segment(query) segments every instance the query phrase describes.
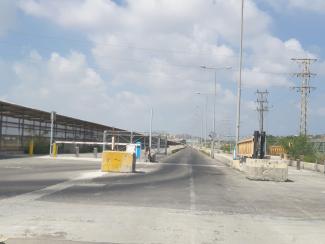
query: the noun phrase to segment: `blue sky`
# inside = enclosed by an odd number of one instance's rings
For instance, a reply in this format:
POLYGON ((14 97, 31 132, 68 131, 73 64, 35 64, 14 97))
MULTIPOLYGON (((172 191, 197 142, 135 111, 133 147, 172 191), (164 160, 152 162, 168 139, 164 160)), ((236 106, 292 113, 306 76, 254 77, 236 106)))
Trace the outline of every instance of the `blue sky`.
POLYGON ((324 12, 320 12, 310 11, 303 9, 294 9, 281 11, 281 10, 273 8, 262 0, 256 2, 259 7, 270 14, 273 19, 272 30, 274 34, 282 39, 288 39, 293 37, 299 40, 305 47, 318 53, 323 57, 325 53, 323 46, 324 45, 325 33, 319 30, 325 22, 325 17, 324 12))
MULTIPOLYGON (((38 1, 34 0, 15 1, 1 0, 0 5, 2 12, 0 22, 0 99, 49 111, 54 110, 63 114, 132 130, 147 131, 150 109, 154 109, 154 130, 200 135, 205 97, 196 95, 196 92, 209 93, 213 92, 213 73, 200 69, 200 65, 217 67, 232 66, 232 71, 220 70, 217 74, 218 89, 217 104, 217 132, 221 135, 234 135, 236 84, 238 76, 240 0, 220 1, 201 1, 197 0, 167 1, 128 0, 123 1, 97 0, 38 1)), ((310 133, 324 133, 325 111, 324 98, 325 92, 324 75, 324 33, 321 29, 325 19, 325 8, 322 1, 249 0, 245 6, 245 45, 242 110, 242 136, 249 135, 258 127, 255 99, 255 90, 269 89, 271 109, 267 117, 267 129, 269 133, 278 135, 297 134, 299 127, 299 95, 289 87, 298 84, 298 79, 282 74, 299 71, 299 66, 290 61, 291 57, 314 56, 320 59, 313 67, 318 76, 312 82, 317 88, 311 95, 308 129, 310 133)), ((210 96, 208 106, 208 132, 212 129, 212 100, 210 96)))

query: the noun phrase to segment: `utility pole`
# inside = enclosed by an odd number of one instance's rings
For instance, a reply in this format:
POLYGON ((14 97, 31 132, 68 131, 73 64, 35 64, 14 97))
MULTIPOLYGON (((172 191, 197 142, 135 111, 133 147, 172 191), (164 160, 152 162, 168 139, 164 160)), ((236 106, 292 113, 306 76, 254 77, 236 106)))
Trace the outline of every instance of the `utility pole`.
POLYGON ((204 147, 206 147, 207 143, 207 138, 208 130, 207 126, 208 128, 208 110, 207 112, 208 108, 208 96, 206 95, 205 111, 205 132, 204 143, 204 147))
POLYGON ((265 112, 269 111, 268 102, 268 97, 269 93, 267 90, 263 91, 261 91, 257 90, 256 95, 257 93, 257 101, 256 99, 257 107, 257 111, 259 115, 259 130, 261 134, 264 130, 264 112, 265 112))
POLYGON ((268 97, 269 93, 267 90, 263 91, 261 91, 257 90, 256 95, 257 93, 257 101, 256 99, 257 107, 257 111, 259 115, 259 131, 255 131, 254 134, 254 138, 256 139, 255 144, 256 142, 257 150, 253 152, 255 153, 254 154, 253 158, 256 158, 263 159, 266 153, 266 134, 264 130, 264 113, 268 111, 269 111, 268 102, 268 97))
POLYGON ((307 134, 307 123, 308 101, 308 96, 313 88, 314 89, 316 88, 311 86, 310 85, 310 81, 311 77, 316 75, 317 74, 311 72, 310 69, 311 64, 317 61, 317 59, 307 58, 293 58, 292 60, 296 62, 300 65, 302 66, 302 72, 294 73, 293 75, 298 77, 302 79, 302 81, 301 85, 296 87, 291 87, 295 90, 301 94, 301 99, 300 103, 301 108, 300 115, 300 135, 306 136, 307 134))
POLYGON ((214 148, 216 133, 216 105, 217 87, 217 81, 216 79, 217 75, 217 71, 223 69, 228 70, 233 68, 230 66, 220 67, 218 68, 214 67, 200 66, 201 68, 209 70, 213 70, 214 72, 214 91, 213 96, 214 94, 213 112, 213 132, 211 136, 212 141, 211 148, 211 158, 214 158, 214 148))
POLYGON ((202 109, 201 124, 201 137, 200 141, 201 147, 203 147, 204 137, 204 109, 202 109))
POLYGON ((150 114, 150 123, 149 138, 149 147, 151 151, 152 143, 152 128, 153 114, 153 110, 151 107, 150 114))
POLYGON ((53 111, 51 113, 51 121, 50 136, 50 156, 52 156, 52 148, 53 144, 54 128, 54 122, 56 119, 56 113, 57 112, 53 111))
POLYGON ((239 141, 240 133, 240 119, 241 99, 241 86, 242 78, 243 50, 243 44, 244 24, 244 0, 242 0, 241 5, 241 26, 240 45, 240 53, 239 72, 239 77, 237 85, 237 110, 236 129, 236 154, 237 152, 237 146, 239 141))
POLYGON ((204 136, 204 146, 208 145, 207 144, 208 127, 208 99, 210 94, 198 92, 197 92, 194 94, 201 95, 205 95, 205 112, 204 117, 205 121, 204 136))
POLYGON ((131 131, 130 136, 130 142, 132 145, 133 141, 133 131, 131 131))
POLYGON ((107 132, 109 131, 105 130, 104 129, 103 136, 103 140, 102 151, 103 153, 106 149, 106 144, 107 132))

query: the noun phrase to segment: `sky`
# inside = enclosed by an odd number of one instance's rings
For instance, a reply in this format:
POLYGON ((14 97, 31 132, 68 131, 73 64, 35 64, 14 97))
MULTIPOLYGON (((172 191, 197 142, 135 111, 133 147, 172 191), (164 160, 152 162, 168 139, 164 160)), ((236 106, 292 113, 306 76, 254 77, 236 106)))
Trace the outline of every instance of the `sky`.
MULTIPOLYGON (((235 136, 237 85, 239 69, 240 20, 241 0, 45 0, 0 0, 0 100, 6 101, 47 111, 55 111, 60 114, 130 130, 142 132, 149 130, 150 109, 154 110, 153 129, 177 134, 185 133, 197 136, 213 129, 214 74, 217 82, 216 113, 216 132, 222 136, 235 136), (202 69, 201 66, 218 68, 215 75, 213 70, 202 69)), ((311 85, 317 88, 310 93, 308 112, 308 133, 313 134, 325 134, 325 60, 324 42, 325 4, 324 0, 245 0, 244 19, 244 42, 241 119, 241 136, 252 135, 258 128, 258 118, 256 110, 256 90, 269 90, 269 110, 265 120, 267 133, 275 135, 293 135, 299 133, 300 97, 291 87, 300 85, 301 80, 289 74, 301 71, 301 67, 290 58, 318 58, 311 68, 318 75, 311 80, 311 85)))

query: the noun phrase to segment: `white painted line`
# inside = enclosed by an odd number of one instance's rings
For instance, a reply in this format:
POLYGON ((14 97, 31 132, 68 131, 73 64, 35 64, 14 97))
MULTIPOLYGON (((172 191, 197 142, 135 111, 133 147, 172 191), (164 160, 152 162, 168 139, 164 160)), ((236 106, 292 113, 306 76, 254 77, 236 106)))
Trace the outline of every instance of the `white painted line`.
POLYGON ((84 187, 92 187, 96 188, 98 187, 102 187, 106 186, 106 184, 94 183, 79 183, 81 184, 76 184, 73 186, 84 187))
POLYGON ((5 166, 2 168, 9 169, 20 169, 24 167, 20 166, 5 166))
POLYGON ((156 164, 161 165, 166 165, 181 166, 185 166, 200 167, 207 167, 220 168, 224 168, 227 167, 223 165, 207 164, 187 164, 177 163, 179 164, 171 163, 151 163, 152 165, 156 164))
MULTIPOLYGON (((190 183, 190 209, 191 211, 195 211, 196 209, 196 198, 194 182, 193 174, 193 170, 192 166, 189 167, 190 183)), ((196 240, 196 228, 193 228, 191 231, 191 244, 193 244, 197 243, 196 240)))
POLYGON ((97 178, 107 174, 106 172, 96 171, 92 171, 90 172, 82 173, 80 176, 72 180, 72 181, 81 180, 85 180, 97 178))
POLYGON ((12 202, 14 203, 19 202, 23 202, 32 201, 37 199, 66 189, 73 186, 77 185, 81 183, 82 184, 81 180, 88 180, 100 177, 108 173, 106 173, 98 171, 93 171, 91 172, 83 173, 79 176, 75 178, 58 184, 52 185, 42 189, 27 193, 13 197, 8 198, 1 200, 0 201, 1 202, 12 202))
POLYGON ((91 157, 93 158, 83 157, 76 157, 70 156, 72 157, 66 156, 59 156, 55 158, 54 157, 46 156, 41 156, 37 157, 34 158, 37 158, 53 160, 66 160, 83 161, 96 161, 100 162, 101 160, 101 158, 97 158, 91 157))
POLYGON ((193 172, 193 171, 192 167, 189 167, 190 183, 190 208, 191 210, 195 210, 196 208, 196 197, 194 185, 193 172))

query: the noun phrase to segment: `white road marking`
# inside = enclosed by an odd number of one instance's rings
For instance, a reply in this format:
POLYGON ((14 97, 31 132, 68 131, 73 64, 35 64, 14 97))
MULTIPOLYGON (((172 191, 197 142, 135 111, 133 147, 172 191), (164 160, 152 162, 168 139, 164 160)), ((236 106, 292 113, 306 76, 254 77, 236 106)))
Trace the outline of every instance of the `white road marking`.
MULTIPOLYGON (((98 171, 94 171, 90 172, 84 173, 77 177, 67 181, 57 184, 46 187, 42 189, 23 194, 5 199, 1 200, 0 202, 21 202, 32 201, 42 197, 45 196, 61 191, 73 186, 77 185, 82 184, 81 180, 88 180, 100 177, 106 174, 106 173, 98 171)), ((96 186, 101 185, 100 183, 96 186)))
POLYGON ((190 183, 190 208, 191 210, 195 210, 196 208, 196 197, 194 185, 193 172, 192 166, 190 167, 189 167, 190 183))
POLYGON ((223 165, 207 164, 187 164, 181 163, 183 164, 179 163, 178 164, 172 163, 154 163, 151 165, 166 165, 181 166, 185 166, 200 167, 209 167, 220 168, 224 168, 227 167, 223 165))
POLYGON ((2 168, 9 169, 20 169, 24 167, 20 166, 5 166, 2 168))
POLYGON ((106 184, 96 183, 77 183, 79 184, 75 184, 74 186, 85 187, 94 187, 94 188, 98 187, 102 187, 106 186, 106 184))
POLYGON ((55 158, 51 157, 47 155, 48 156, 37 156, 34 158, 45 159, 52 160, 56 163, 61 160, 65 160, 82 161, 89 161, 100 162, 102 160, 101 157, 93 158, 95 157, 82 157, 66 156, 59 156, 55 158))
MULTIPOLYGON (((195 211, 196 209, 196 197, 194 185, 193 170, 192 166, 189 167, 190 183, 190 207, 191 211, 195 211)), ((196 240, 196 228, 195 223, 193 227, 192 225, 191 236, 191 244, 193 244, 197 243, 196 240)))

